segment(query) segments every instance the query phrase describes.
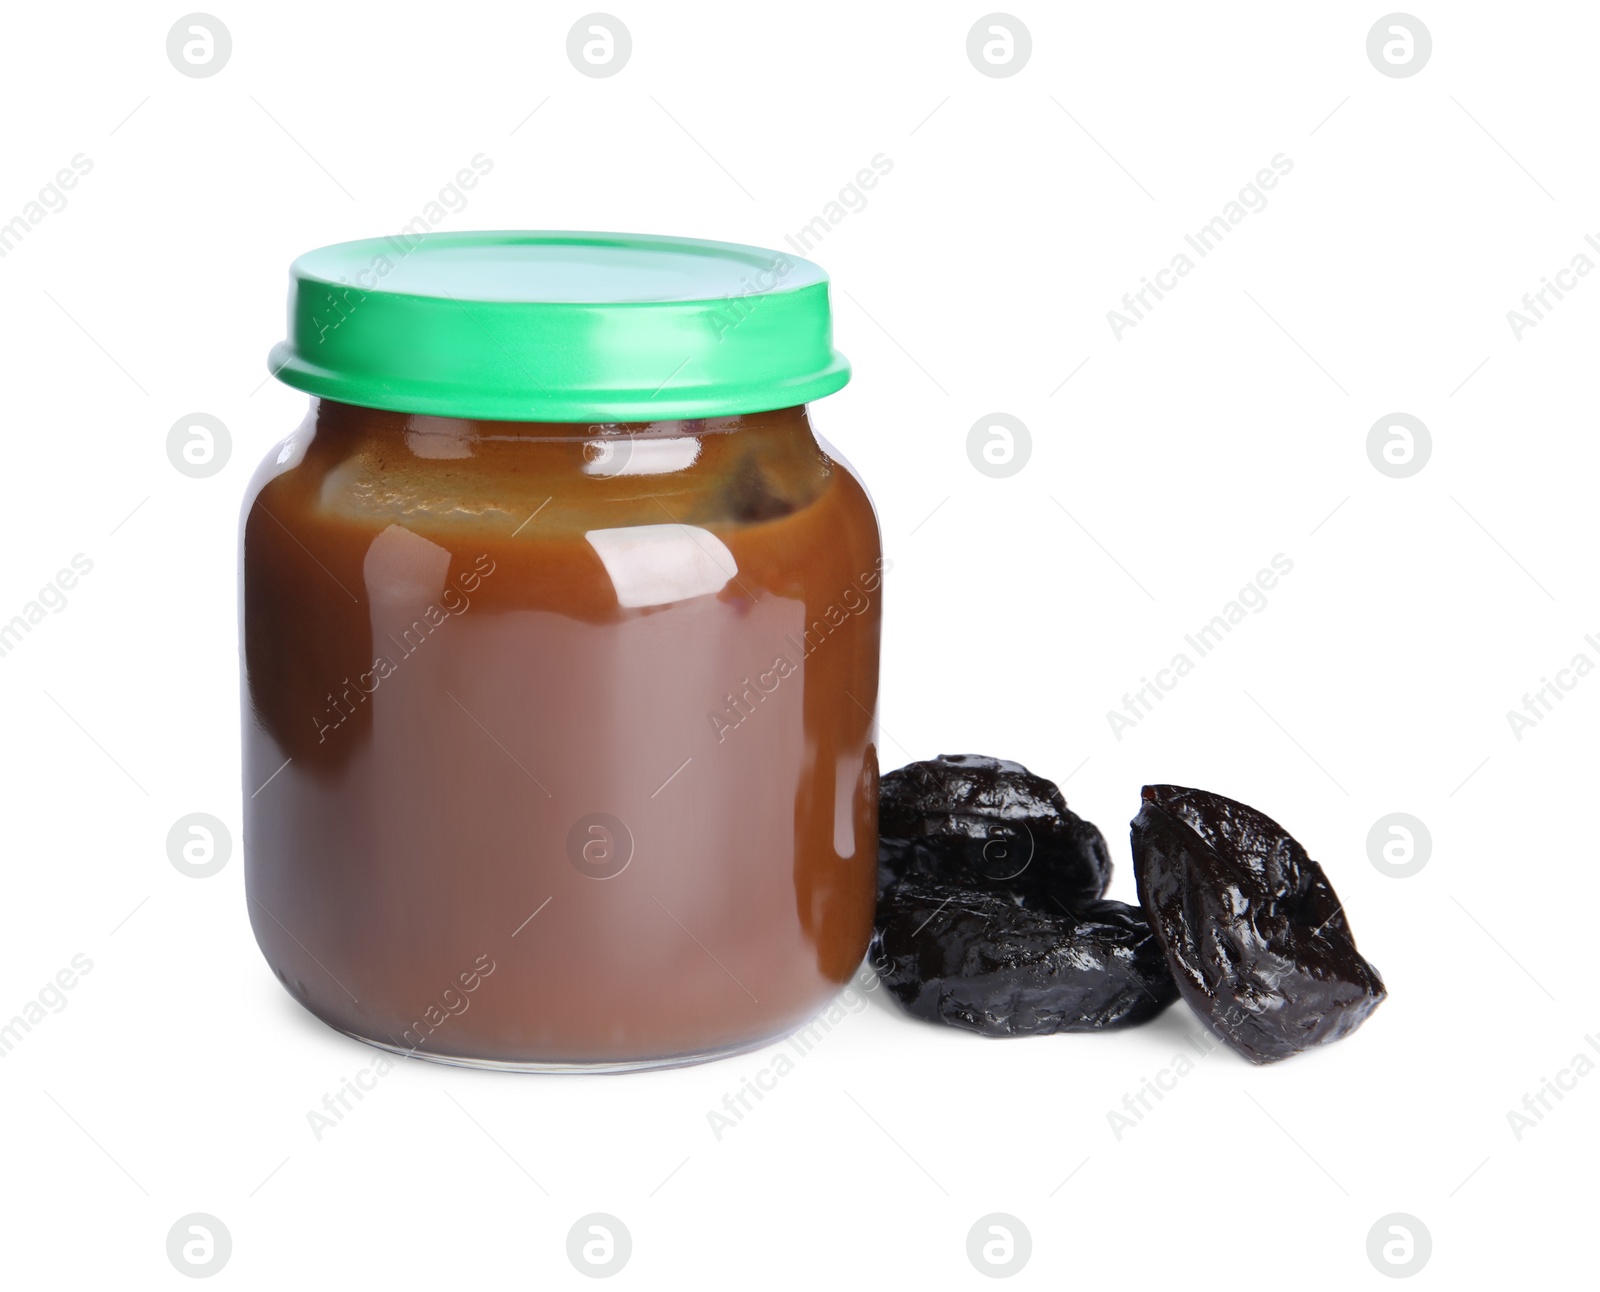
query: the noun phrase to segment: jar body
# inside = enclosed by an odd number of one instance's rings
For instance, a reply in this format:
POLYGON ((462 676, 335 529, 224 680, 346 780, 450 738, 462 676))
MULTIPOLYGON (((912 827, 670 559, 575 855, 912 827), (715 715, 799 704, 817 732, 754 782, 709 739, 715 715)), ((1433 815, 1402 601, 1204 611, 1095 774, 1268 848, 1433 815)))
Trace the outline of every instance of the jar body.
POLYGON ((855 475, 816 442, 803 408, 696 421, 598 427, 471 421, 383 412, 324 400, 256 474, 242 517, 241 579, 246 883, 252 924, 266 959, 293 996, 334 1028, 396 1051, 461 1063, 541 1069, 655 1067, 748 1048, 800 1026, 854 973, 868 944, 875 892, 877 763, 874 735, 883 561, 872 506, 855 475))

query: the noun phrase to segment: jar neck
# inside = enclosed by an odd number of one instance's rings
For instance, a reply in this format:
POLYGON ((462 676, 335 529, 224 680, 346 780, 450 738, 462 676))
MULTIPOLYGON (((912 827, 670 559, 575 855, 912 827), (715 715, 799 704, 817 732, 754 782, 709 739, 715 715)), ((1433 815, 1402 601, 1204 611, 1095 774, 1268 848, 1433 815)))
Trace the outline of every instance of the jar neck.
POLYGON ((454 445, 466 447, 478 441, 539 440, 558 442, 583 442, 622 439, 652 439, 757 432, 796 431, 810 436, 812 429, 803 404, 767 411, 693 419, 667 419, 645 422, 552 423, 456 418, 377 409, 314 397, 309 417, 319 434, 368 436, 389 433, 404 437, 414 445, 431 443, 442 448, 454 445))

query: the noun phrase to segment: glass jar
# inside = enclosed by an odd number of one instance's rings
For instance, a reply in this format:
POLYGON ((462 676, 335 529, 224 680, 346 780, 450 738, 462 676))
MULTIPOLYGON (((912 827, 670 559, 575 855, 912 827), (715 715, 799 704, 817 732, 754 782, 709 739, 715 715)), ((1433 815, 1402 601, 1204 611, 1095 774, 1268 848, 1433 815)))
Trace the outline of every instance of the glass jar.
POLYGON ((809 261, 729 244, 601 235, 439 234, 401 254, 388 243, 346 243, 301 257, 292 273, 290 336, 272 355, 280 378, 315 395, 307 419, 258 469, 243 510, 241 571, 246 885, 255 938, 286 989, 330 1026, 390 1051, 455 1063, 536 1070, 637 1068, 689 1062, 759 1046, 804 1024, 858 968, 870 933, 875 889, 877 762, 874 736, 883 564, 874 510, 858 478, 814 436, 804 403, 845 383, 849 368, 832 347, 825 275, 809 261))

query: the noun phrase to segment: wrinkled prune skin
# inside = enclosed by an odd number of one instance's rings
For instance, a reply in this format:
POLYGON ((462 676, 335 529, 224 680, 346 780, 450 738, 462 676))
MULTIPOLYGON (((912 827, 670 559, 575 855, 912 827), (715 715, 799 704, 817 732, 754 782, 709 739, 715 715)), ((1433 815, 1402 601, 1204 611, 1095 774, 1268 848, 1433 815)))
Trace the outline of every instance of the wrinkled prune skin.
POLYGON ((1160 947, 1137 906, 1097 899, 1082 903, 1074 915, 1050 914, 1021 905, 1005 894, 922 877, 910 877, 891 884, 881 897, 869 958, 888 991, 910 1015, 998 1037, 1107 1030, 1147 1021, 1176 999, 1177 993, 1160 947))
POLYGON ((1069 810, 1059 787, 1014 762, 976 755, 941 755, 937 759, 912 763, 883 776, 880 789, 879 889, 905 877, 921 876, 1013 896, 1032 908, 1057 914, 1104 895, 1113 866, 1101 831, 1069 810))
POLYGON ((1350 1034, 1387 995, 1379 973, 1359 954, 1341 906, 1322 869, 1280 825, 1253 808, 1218 795, 1171 785, 1144 786, 1143 804, 1130 829, 1139 899, 1184 999, 1217 1035, 1252 1063, 1271 1063, 1350 1034))

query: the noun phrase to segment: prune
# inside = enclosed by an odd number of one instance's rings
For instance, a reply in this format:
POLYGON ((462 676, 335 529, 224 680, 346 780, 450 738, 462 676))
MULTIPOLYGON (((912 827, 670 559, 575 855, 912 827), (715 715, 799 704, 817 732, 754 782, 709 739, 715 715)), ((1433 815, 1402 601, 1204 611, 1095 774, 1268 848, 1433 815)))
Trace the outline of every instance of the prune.
POLYGON ((1184 999, 1218 1035, 1252 1063, 1269 1063, 1345 1036, 1360 1025, 1387 994, 1378 972, 1359 954, 1339 900, 1321 868, 1280 825, 1253 808, 1218 795, 1170 785, 1144 786, 1143 804, 1131 827, 1134 864, 1140 901, 1184 999))
POLYGON ((910 764, 883 776, 880 788, 879 891, 895 880, 911 876, 939 879, 1014 896, 1030 907, 1052 913, 1104 895, 1113 867, 1101 831, 1069 810, 1058 786, 1013 762, 977 755, 943 756, 910 764))
POLYGON ((1085 901, 1072 913, 1051 914, 1019 905, 1006 894, 923 877, 911 877, 891 884, 881 898, 869 957, 885 987, 910 1015, 1000 1037, 1103 1030, 1133 1025, 1160 1013, 1177 995, 1161 950, 1137 906, 1106 900, 1085 901))

